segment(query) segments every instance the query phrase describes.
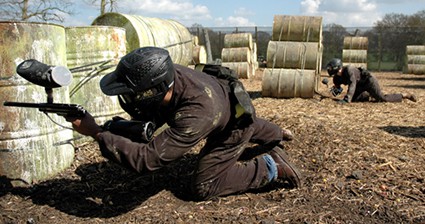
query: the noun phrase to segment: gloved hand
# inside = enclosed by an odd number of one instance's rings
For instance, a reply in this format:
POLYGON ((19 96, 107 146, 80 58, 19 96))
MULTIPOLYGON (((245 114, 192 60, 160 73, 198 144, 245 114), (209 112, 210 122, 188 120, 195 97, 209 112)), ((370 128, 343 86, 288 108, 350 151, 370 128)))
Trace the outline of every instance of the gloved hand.
POLYGON ((346 95, 344 98, 338 101, 339 104, 345 104, 349 102, 349 97, 346 95))
POLYGON ((337 96, 339 95, 343 92, 343 88, 342 87, 338 87, 334 86, 330 89, 330 93, 331 92, 333 96, 337 96))
POLYGON ((65 119, 69 122, 71 122, 74 130, 83 135, 90 136, 96 139, 98 133, 102 132, 103 130, 96 122, 92 115, 90 113, 86 112, 85 116, 81 118, 69 117, 65 117, 65 119))
POLYGON ((340 104, 347 104, 348 102, 346 100, 343 99, 336 101, 340 104))
POLYGON ((293 140, 294 137, 291 131, 287 129, 282 129, 282 140, 285 141, 289 141, 293 140))

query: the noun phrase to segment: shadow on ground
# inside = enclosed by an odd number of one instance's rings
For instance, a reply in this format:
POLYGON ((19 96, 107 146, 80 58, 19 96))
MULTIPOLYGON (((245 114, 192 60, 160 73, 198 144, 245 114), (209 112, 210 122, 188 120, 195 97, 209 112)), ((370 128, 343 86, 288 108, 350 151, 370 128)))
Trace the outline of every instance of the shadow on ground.
POLYGON ((400 126, 386 126, 384 127, 380 127, 380 129, 385 131, 391 134, 398 135, 406 137, 415 138, 424 138, 425 136, 425 126, 414 127, 400 126))
POLYGON ((181 169, 191 169, 192 164, 195 160, 196 155, 191 154, 183 158, 170 168, 161 169, 161 171, 143 175, 130 171, 110 162, 92 163, 79 166, 75 172, 79 176, 74 179, 65 178, 49 180, 29 187, 13 187, 10 179, 4 177, 0 177, 0 197, 9 193, 32 200, 34 204, 51 206, 65 213, 79 217, 100 218, 106 218, 113 217, 124 214, 138 206, 148 199, 164 189, 171 191, 175 196, 183 200, 191 200, 188 190, 190 181, 190 175, 184 175, 191 172, 182 171, 181 169))

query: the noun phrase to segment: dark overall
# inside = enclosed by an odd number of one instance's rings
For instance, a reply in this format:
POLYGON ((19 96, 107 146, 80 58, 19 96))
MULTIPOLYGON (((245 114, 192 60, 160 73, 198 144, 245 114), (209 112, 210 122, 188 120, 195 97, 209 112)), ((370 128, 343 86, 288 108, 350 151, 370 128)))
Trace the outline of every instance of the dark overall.
POLYGON ((193 187, 194 193, 199 199, 203 199, 236 193, 265 186, 268 182, 268 171, 266 163, 262 156, 257 156, 249 160, 241 160, 241 156, 250 142, 257 143, 266 147, 266 151, 278 146, 282 138, 282 130, 279 126, 254 116, 251 125, 238 127, 235 120, 228 82, 186 67, 176 65, 176 72, 173 93, 171 101, 166 107, 162 107, 144 120, 154 120, 158 127, 165 123, 170 127, 163 131, 148 144, 133 142, 125 138, 106 131, 100 134, 99 143, 103 156, 139 172, 143 172, 156 170, 181 157, 203 139, 207 139, 205 145, 200 152, 198 166, 193 178, 193 187))
POLYGON ((342 76, 335 75, 333 78, 333 81, 336 87, 340 87, 340 85, 348 85, 348 89, 347 94, 344 98, 349 102, 360 102, 369 101, 370 97, 374 98, 377 102, 402 102, 403 97, 402 94, 383 94, 377 79, 366 70, 362 71, 358 68, 353 66, 344 66, 342 70, 342 76))

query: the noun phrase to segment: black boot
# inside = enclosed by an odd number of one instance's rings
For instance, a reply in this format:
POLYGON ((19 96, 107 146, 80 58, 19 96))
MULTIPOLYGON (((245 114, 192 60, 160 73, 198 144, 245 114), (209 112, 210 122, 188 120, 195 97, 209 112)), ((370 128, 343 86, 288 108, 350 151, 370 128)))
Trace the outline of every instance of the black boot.
POLYGON ((294 188, 298 188, 302 186, 301 179, 301 174, 299 170, 290 162, 288 156, 284 150, 278 147, 274 147, 269 153, 277 165, 278 177, 276 178, 288 181, 290 185, 294 188))
POLYGON ((403 94, 403 98, 410 100, 414 102, 417 102, 417 97, 413 94, 403 94))

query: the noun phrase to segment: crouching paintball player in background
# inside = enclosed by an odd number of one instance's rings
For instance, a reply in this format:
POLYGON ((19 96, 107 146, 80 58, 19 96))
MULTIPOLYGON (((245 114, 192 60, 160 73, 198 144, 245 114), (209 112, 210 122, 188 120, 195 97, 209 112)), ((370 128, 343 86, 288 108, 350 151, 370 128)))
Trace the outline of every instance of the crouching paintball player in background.
POLYGON ((377 79, 370 72, 365 69, 352 66, 343 66, 341 60, 337 58, 333 58, 327 65, 326 68, 328 73, 333 79, 334 86, 330 90, 333 96, 337 96, 343 92, 341 85, 348 85, 347 93, 342 100, 338 101, 341 103, 360 102, 365 102, 370 101, 370 98, 374 98, 377 102, 402 102, 403 99, 408 99, 416 103, 417 99, 416 95, 403 93, 389 94, 383 94, 377 79))
POLYGON ((108 127, 97 125, 89 112, 82 118, 67 117, 77 132, 94 138, 98 143, 103 156, 126 167, 143 173, 160 169, 175 160, 180 158, 202 140, 206 139, 205 144, 199 153, 198 164, 192 180, 193 192, 197 200, 205 200, 210 198, 243 192, 248 190, 261 188, 276 180, 287 181, 290 187, 296 188, 301 186, 301 173, 290 161, 281 144, 282 140, 291 140, 293 137, 291 132, 256 116, 248 94, 239 80, 223 72, 216 76, 192 69, 173 63, 167 50, 154 47, 143 47, 130 52, 121 59, 115 71, 105 76, 100 82, 101 89, 106 95, 117 96, 121 106, 134 120, 151 121, 158 127, 166 123, 168 127, 150 140, 145 142, 137 142, 119 133, 112 133, 108 127), (265 149, 262 153, 247 160, 241 160, 241 155, 249 148, 249 144, 260 145, 265 149))

